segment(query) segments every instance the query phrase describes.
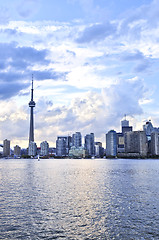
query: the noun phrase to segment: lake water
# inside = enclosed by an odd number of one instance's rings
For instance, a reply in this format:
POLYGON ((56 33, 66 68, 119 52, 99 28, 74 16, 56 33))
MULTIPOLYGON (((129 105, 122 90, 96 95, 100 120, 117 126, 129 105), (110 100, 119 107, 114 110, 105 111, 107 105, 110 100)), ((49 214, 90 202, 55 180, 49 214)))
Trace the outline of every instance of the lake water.
POLYGON ((102 239, 139 240, 159 239, 159 160, 122 160, 118 159, 114 160, 102 159, 89 160, 85 159, 78 160, 62 159, 42 160, 38 162, 37 160, 12 160, 0 159, 0 239, 29 239, 33 240, 44 239, 61 239, 98 240, 102 239))

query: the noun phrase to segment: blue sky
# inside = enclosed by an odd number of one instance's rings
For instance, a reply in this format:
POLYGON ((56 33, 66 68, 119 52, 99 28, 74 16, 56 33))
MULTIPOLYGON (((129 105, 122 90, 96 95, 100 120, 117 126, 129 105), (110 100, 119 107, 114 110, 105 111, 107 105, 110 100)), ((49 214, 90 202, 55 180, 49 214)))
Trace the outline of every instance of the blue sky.
POLYGON ((47 140, 51 146, 55 146, 56 135, 68 135, 80 130, 83 135, 94 132, 97 141, 102 141, 105 145, 105 133, 112 128, 120 132, 120 122, 125 113, 136 131, 142 129, 145 119, 151 119, 154 126, 159 127, 159 99, 158 95, 159 83, 159 2, 155 0, 144 0, 140 1, 134 0, 116 0, 112 1, 104 0, 25 0, 0 1, 0 118, 0 136, 1 142, 6 138, 10 139, 12 147, 17 144, 23 147, 28 147, 29 111, 28 103, 30 98, 31 77, 34 73, 35 99, 36 103, 35 114, 35 140, 39 146, 41 141, 47 140))

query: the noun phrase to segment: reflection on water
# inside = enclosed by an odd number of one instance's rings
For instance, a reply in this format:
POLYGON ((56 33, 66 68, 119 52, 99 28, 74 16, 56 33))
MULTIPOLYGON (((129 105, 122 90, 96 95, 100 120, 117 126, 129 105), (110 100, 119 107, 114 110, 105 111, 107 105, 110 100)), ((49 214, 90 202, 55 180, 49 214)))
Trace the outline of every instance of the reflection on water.
POLYGON ((0 179, 1 183, 0 200, 0 223, 0 239, 85 239, 159 239, 159 230, 158 232, 159 220, 158 212, 159 206, 159 160, 84 160, 71 160, 67 159, 55 160, 42 160, 39 162, 36 160, 6 160, 0 159, 0 179))

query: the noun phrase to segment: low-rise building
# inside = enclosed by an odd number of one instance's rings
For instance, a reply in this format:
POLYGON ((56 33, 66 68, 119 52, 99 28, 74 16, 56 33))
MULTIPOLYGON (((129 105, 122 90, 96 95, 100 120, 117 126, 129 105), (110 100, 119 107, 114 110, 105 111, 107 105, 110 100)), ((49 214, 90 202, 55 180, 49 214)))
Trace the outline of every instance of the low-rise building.
POLYGON ((85 147, 80 146, 82 147, 77 148, 74 146, 73 145, 69 151, 69 157, 72 158, 84 158, 88 156, 87 151, 83 148, 85 147))

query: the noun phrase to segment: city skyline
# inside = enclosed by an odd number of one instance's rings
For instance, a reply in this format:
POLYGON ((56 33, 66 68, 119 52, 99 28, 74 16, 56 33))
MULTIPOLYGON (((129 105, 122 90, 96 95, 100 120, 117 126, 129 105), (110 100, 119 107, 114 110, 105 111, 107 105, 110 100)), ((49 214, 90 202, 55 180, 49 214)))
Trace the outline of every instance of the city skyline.
POLYGON ((154 126, 159 126, 158 79, 159 75, 158 68, 159 55, 158 50, 158 15, 157 11, 159 4, 157 0, 129 1, 123 0, 119 1, 115 0, 110 2, 92 0, 82 1, 84 0, 54 1, 32 0, 26 1, 20 0, 6 1, 0 4, 1 11, 0 38, 0 81, 1 85, 0 94, 0 143, 5 139, 10 139, 12 146, 28 147, 29 111, 28 104, 30 93, 31 74, 34 74, 34 83, 36 108, 35 113, 35 141, 38 146, 45 140, 49 142, 51 146, 55 146, 56 137, 62 135, 69 135, 79 130, 84 137, 87 133, 94 132, 97 141, 105 142, 105 133, 112 129, 120 131, 120 121, 126 113, 134 130, 141 130, 145 120, 151 119, 154 126))

